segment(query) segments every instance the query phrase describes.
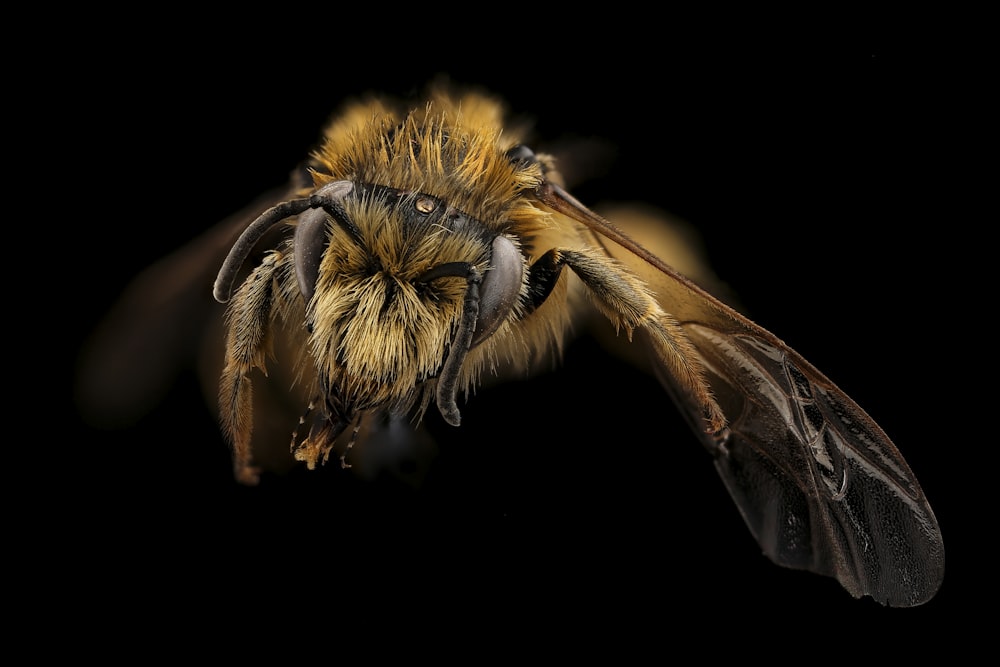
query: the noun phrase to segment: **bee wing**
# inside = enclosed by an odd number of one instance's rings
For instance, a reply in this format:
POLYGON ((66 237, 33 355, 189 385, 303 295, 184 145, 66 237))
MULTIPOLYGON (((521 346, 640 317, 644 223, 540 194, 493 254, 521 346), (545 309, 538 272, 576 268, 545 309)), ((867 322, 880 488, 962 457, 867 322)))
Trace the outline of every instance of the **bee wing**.
POLYGON ((728 433, 717 436, 706 432, 699 410, 653 355, 649 355, 656 373, 715 460, 715 466, 764 553, 778 564, 834 577, 856 598, 867 594, 883 604, 912 607, 933 597, 943 579, 944 551, 938 523, 912 471, 890 439, 862 409, 813 366, 776 337, 692 283, 612 225, 557 189, 558 202, 549 197, 542 201, 593 229, 605 250, 647 281, 663 308, 680 322, 707 371, 707 380, 728 421, 728 433))
POLYGON ((95 426, 114 427, 130 424, 153 408, 168 390, 180 370, 194 365, 203 352, 205 335, 218 330, 217 341, 223 340, 220 328, 225 307, 213 300, 212 287, 218 270, 236 238, 262 211, 290 196, 301 184, 301 177, 295 172, 289 185, 266 194, 139 274, 126 288, 84 345, 78 362, 76 394, 78 407, 83 416, 95 426))

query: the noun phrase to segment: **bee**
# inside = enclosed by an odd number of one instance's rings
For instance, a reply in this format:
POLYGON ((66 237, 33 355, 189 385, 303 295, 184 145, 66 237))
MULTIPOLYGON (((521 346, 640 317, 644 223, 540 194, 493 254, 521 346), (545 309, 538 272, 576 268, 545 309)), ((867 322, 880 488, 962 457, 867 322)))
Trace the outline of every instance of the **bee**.
POLYGON ((595 313, 622 334, 691 425, 764 553, 779 565, 834 577, 853 597, 869 596, 891 607, 920 605, 934 596, 944 576, 944 548, 936 518, 907 462, 880 427, 829 379, 779 339, 735 310, 571 194, 556 156, 530 149, 524 129, 508 124, 504 106, 488 94, 437 88, 419 105, 378 98, 349 104, 325 129, 322 140, 285 189, 269 195, 201 240, 201 260, 224 254, 221 265, 212 265, 214 300, 227 304, 218 337, 223 354, 217 392, 219 421, 231 445, 235 479, 257 485, 262 471, 258 459, 268 444, 281 438, 296 460, 313 469, 335 457, 348 468, 353 450, 376 438, 411 432, 432 409, 454 428, 462 424, 460 401, 485 382, 524 375, 560 354, 581 312, 595 313), (297 410, 296 423, 278 426, 261 416, 276 402, 297 410))

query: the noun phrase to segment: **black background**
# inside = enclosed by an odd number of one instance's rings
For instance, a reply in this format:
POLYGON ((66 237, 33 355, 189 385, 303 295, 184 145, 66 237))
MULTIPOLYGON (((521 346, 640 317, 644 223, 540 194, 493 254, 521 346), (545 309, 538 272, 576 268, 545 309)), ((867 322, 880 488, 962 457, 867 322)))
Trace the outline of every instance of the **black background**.
MULTIPOLYGON (((495 637, 536 636, 557 643, 666 650, 708 637, 754 637, 734 648, 779 655, 800 638, 842 646, 861 636, 890 653, 919 638, 929 643, 971 582, 959 520, 962 462, 944 435, 952 424, 948 379, 937 367, 927 302, 937 303, 947 279, 926 263, 944 250, 920 231, 923 151, 913 134, 931 124, 908 54, 875 45, 844 53, 807 49, 809 38, 787 42, 761 33, 687 38, 683 26, 591 26, 559 36, 544 25, 481 35, 472 23, 388 22, 358 45, 344 37, 367 29, 342 22, 328 28, 298 17, 295 31, 198 28, 180 21, 167 36, 122 38, 84 68, 92 78, 88 121, 62 132, 84 140, 101 226, 80 228, 69 274, 86 281, 71 336, 81 342, 137 271, 283 180, 314 143, 325 120, 348 97, 373 91, 408 95, 439 73, 496 92, 517 113, 534 117, 540 138, 593 137, 615 147, 605 172, 576 193, 586 203, 618 199, 648 201, 698 226, 716 270, 735 288, 750 314, 825 372, 877 420, 905 454, 937 513, 949 552, 948 574, 937 598, 920 608, 895 610, 851 598, 834 581, 773 566, 761 555, 706 456, 650 379, 607 357, 587 339, 569 347, 564 367, 533 382, 482 392, 464 406, 462 437, 446 442, 420 490, 390 479, 367 483, 335 467, 268 477, 253 490, 233 483, 226 449, 192 374, 183 374, 161 406, 129 429, 94 429, 74 415, 70 450, 56 467, 74 480, 57 551, 80 551, 92 563, 76 581, 88 597, 109 596, 122 611, 179 602, 186 613, 176 629, 200 632, 207 617, 239 618, 250 637, 266 636, 292 620, 305 634, 346 640, 354 624, 383 623, 390 629, 433 620, 440 642, 464 619, 495 637)), ((42 475, 39 487, 57 492, 61 483, 42 475)))

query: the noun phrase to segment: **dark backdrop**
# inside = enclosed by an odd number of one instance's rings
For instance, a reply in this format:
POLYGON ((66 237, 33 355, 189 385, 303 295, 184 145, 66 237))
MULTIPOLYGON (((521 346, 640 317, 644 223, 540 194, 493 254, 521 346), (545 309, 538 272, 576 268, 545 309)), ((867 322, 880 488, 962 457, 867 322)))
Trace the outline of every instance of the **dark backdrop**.
POLYGON ((314 144, 323 123, 346 97, 372 91, 409 94, 439 72, 498 93, 515 112, 533 117, 542 139, 597 138, 614 147, 604 173, 576 193, 587 204, 615 198, 647 201, 689 221, 701 231, 714 267, 736 290, 751 315, 822 369, 878 421, 902 450, 938 514, 949 550, 949 574, 937 599, 919 609, 889 610, 850 598, 834 581, 773 566, 761 555, 704 453, 649 378, 606 356, 588 339, 570 346, 562 368, 536 381, 482 392, 465 405, 462 435, 446 442, 419 490, 392 478, 368 483, 336 468, 266 477, 258 489, 239 488, 231 479, 228 454, 192 373, 184 373, 159 407, 130 428, 93 429, 74 417, 73 447, 57 467, 81 484, 69 508, 65 548, 84 549, 102 565, 83 578, 87 591, 106 592, 107 581, 126 582, 114 598, 123 610, 178 599, 194 618, 207 608, 231 615, 234 599, 259 631, 292 618, 333 637, 376 613, 409 623, 432 615, 445 636, 456 615, 504 633, 551 634, 562 641, 664 649, 687 642, 695 630, 726 636, 738 628, 749 629, 747 651, 782 652, 790 637, 844 645, 860 634, 889 652, 936 631, 970 578, 963 570, 956 490, 960 463, 940 438, 942 380, 927 378, 924 308, 942 288, 923 260, 939 249, 912 224, 921 213, 912 178, 922 167, 914 130, 927 124, 908 64, 894 52, 822 53, 753 36, 677 41, 683 28, 591 28, 564 40, 539 31, 499 36, 417 24, 381 30, 362 46, 313 37, 287 49, 274 32, 179 31, 169 38, 129 38, 94 66, 94 118, 79 128, 100 184, 94 204, 104 224, 80 233, 75 274, 87 282, 73 336, 81 342, 137 271, 278 183, 314 144))

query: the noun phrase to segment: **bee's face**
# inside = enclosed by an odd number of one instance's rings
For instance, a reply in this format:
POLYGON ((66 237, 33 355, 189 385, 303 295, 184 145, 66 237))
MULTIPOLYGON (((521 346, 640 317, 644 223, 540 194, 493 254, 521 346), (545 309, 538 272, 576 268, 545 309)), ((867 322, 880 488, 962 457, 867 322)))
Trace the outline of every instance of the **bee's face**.
MULTIPOLYGON (((326 130, 324 142, 286 190, 238 220, 241 232, 225 234, 228 252, 215 281, 215 298, 226 303, 226 343, 218 400, 220 420, 232 443, 235 473, 242 483, 257 483, 254 426, 268 425, 271 404, 304 404, 290 441, 293 456, 314 468, 336 449, 344 466, 356 437, 417 444, 422 413, 433 401, 446 424, 461 425, 455 395, 475 389, 486 370, 500 378, 526 376, 566 342, 572 325, 597 320, 631 348, 690 422, 764 552, 777 563, 836 577, 849 592, 893 605, 918 605, 935 595, 944 574, 944 546, 934 514, 902 456, 879 426, 831 381, 779 339, 705 291, 632 236, 643 227, 616 215, 617 226, 569 195, 554 168, 554 159, 523 148, 518 130, 502 127, 502 107, 489 97, 442 95, 413 108, 376 103, 351 107, 326 130)), ((618 387, 595 378, 595 385, 613 392, 618 387)), ((608 418, 602 415, 573 415, 580 419, 608 418)))
POLYGON ((385 404, 403 405, 412 397, 414 388, 439 375, 462 314, 467 282, 454 276, 434 277, 433 268, 450 265, 469 265, 484 274, 490 266, 490 241, 484 226, 436 197, 386 188, 358 188, 344 201, 344 224, 326 224, 328 242, 321 259, 308 314, 312 355, 325 385, 339 388, 343 402, 353 409, 366 409, 385 404))

